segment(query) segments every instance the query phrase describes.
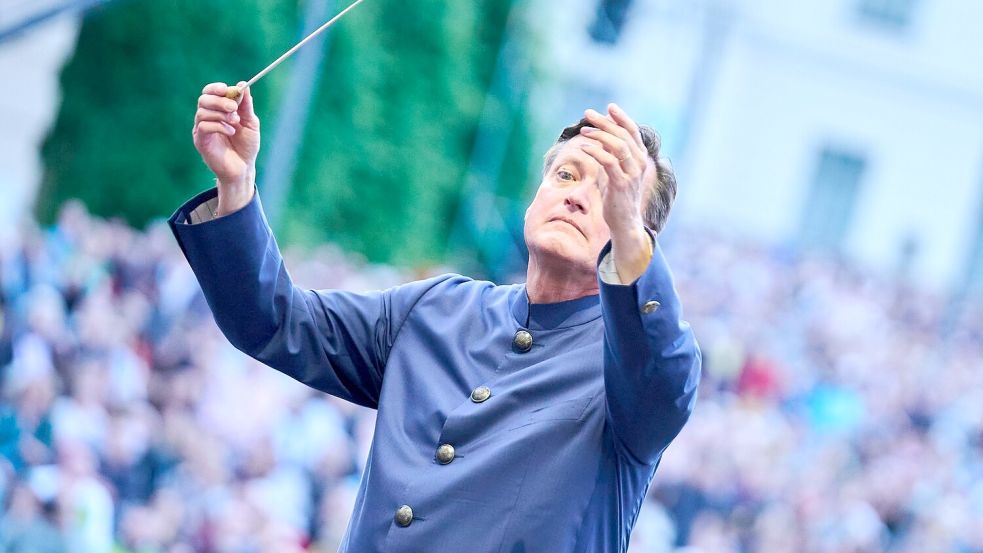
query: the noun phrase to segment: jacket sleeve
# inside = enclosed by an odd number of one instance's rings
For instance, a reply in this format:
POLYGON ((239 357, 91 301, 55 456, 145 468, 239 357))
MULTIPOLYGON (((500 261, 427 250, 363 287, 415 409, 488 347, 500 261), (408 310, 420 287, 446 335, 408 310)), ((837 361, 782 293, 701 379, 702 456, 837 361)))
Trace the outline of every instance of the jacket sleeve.
POLYGON ((213 204, 218 190, 213 188, 189 200, 173 214, 168 223, 197 278, 217 324, 232 345, 248 355, 314 388, 367 407, 377 408, 387 357, 401 325, 414 305, 440 278, 425 280, 379 292, 365 293, 301 289, 293 284, 262 209, 258 191, 248 205, 237 211, 215 219, 202 209, 213 204))
MULTIPOLYGON (((649 464, 657 462, 662 452, 683 427, 694 406, 701 370, 701 353, 689 324, 682 319, 682 310, 669 268, 654 235, 650 234, 654 243, 653 256, 646 270, 635 282, 624 285, 610 283, 604 278, 599 278, 600 293, 604 326, 604 376, 607 401, 607 418, 622 454, 639 463, 649 464)), ((610 251, 610 243, 600 254, 601 265, 605 265, 610 251)))

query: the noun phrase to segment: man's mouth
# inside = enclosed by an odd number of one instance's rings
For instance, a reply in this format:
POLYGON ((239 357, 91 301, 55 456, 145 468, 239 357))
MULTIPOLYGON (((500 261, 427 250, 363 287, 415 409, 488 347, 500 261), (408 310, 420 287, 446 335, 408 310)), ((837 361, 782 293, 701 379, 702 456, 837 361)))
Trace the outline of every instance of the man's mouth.
POLYGON ((586 235, 579 225, 570 219, 563 217, 553 217, 547 222, 557 222, 557 221, 565 223, 573 227, 586 239, 586 235))

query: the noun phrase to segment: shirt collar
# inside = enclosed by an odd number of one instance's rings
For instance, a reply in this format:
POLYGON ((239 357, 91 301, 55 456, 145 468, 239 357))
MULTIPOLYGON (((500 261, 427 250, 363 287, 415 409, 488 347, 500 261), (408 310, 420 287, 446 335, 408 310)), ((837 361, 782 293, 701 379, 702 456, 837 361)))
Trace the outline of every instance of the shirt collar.
POLYGON ((525 284, 515 285, 510 297, 510 306, 511 312, 518 326, 532 330, 550 330, 571 327, 589 322, 601 316, 601 308, 598 294, 571 300, 547 304, 530 304, 525 284))

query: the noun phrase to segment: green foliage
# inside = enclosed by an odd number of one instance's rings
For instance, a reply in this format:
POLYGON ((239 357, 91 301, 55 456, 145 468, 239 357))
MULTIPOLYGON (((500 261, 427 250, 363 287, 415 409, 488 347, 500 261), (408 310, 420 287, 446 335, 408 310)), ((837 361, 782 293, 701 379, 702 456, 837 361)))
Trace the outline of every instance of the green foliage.
MULTIPOLYGON (((467 2, 373 0, 363 3, 331 31, 329 49, 302 142, 299 158, 278 237, 280 241, 311 244, 329 240, 365 254, 370 260, 417 264, 442 261, 478 125, 512 0, 471 0, 467 2)), ((210 185, 210 175, 193 149, 190 133, 195 101, 203 84, 216 80, 235 81, 250 76, 297 40, 302 2, 244 0, 233 5, 208 0, 118 1, 86 17, 75 55, 63 72, 64 102, 44 151, 46 173, 38 214, 47 221, 65 198, 80 197, 96 214, 121 215, 135 225, 169 214, 179 203, 210 185)), ((529 168, 527 118, 520 113, 508 137, 509 152, 501 178, 501 193, 516 197, 523 195, 529 168)), ((254 92, 267 148, 289 66, 283 66, 256 85, 254 92)))
MULTIPOLYGON (((339 241, 344 247, 364 252, 370 259, 414 263, 440 260, 455 216, 457 200, 508 16, 508 0, 472 0, 467 2, 375 0, 363 4, 333 34, 329 57, 311 115, 289 203, 294 217, 287 218, 284 228, 287 239, 339 241), (303 208, 318 204, 318 209, 303 208)), ((511 160, 518 170, 505 177, 525 176, 525 158, 511 160)))
MULTIPOLYGON (((90 13, 83 22, 76 51, 61 74, 63 101, 56 121, 42 150, 45 172, 38 204, 38 217, 48 222, 66 198, 76 197, 84 201, 95 214, 123 217, 136 226, 168 214, 189 196, 209 186, 211 176, 194 149, 190 134, 197 98, 206 83, 219 80, 236 81, 269 61, 270 53, 286 49, 296 37, 297 6, 285 1, 243 0, 231 8, 228 3, 211 0, 168 0, 117 1, 90 13)), ((283 79, 273 75, 257 85, 259 109, 268 109, 269 98, 283 79)))

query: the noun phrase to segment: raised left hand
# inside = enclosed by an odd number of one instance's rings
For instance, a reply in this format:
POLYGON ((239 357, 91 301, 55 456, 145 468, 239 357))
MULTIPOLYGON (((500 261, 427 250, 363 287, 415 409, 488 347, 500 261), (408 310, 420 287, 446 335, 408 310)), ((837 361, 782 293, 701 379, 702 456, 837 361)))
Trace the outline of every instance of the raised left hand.
POLYGON ((644 229, 642 210, 643 183, 648 166, 648 155, 637 124, 617 104, 609 104, 607 117, 592 109, 585 110, 585 116, 593 127, 583 127, 580 134, 589 140, 581 144, 582 149, 600 164, 606 178, 598 178, 602 199, 603 216, 611 233, 611 253, 621 281, 625 284, 633 282, 644 272, 652 256, 652 243, 644 229))
POLYGON ((613 236, 627 232, 637 232, 644 226, 641 213, 643 179, 647 166, 647 152, 637 125, 617 104, 609 104, 607 117, 592 109, 585 110, 585 116, 592 126, 581 128, 581 135, 590 140, 582 144, 582 149, 600 164, 607 178, 599 180, 603 202, 603 216, 613 236))

